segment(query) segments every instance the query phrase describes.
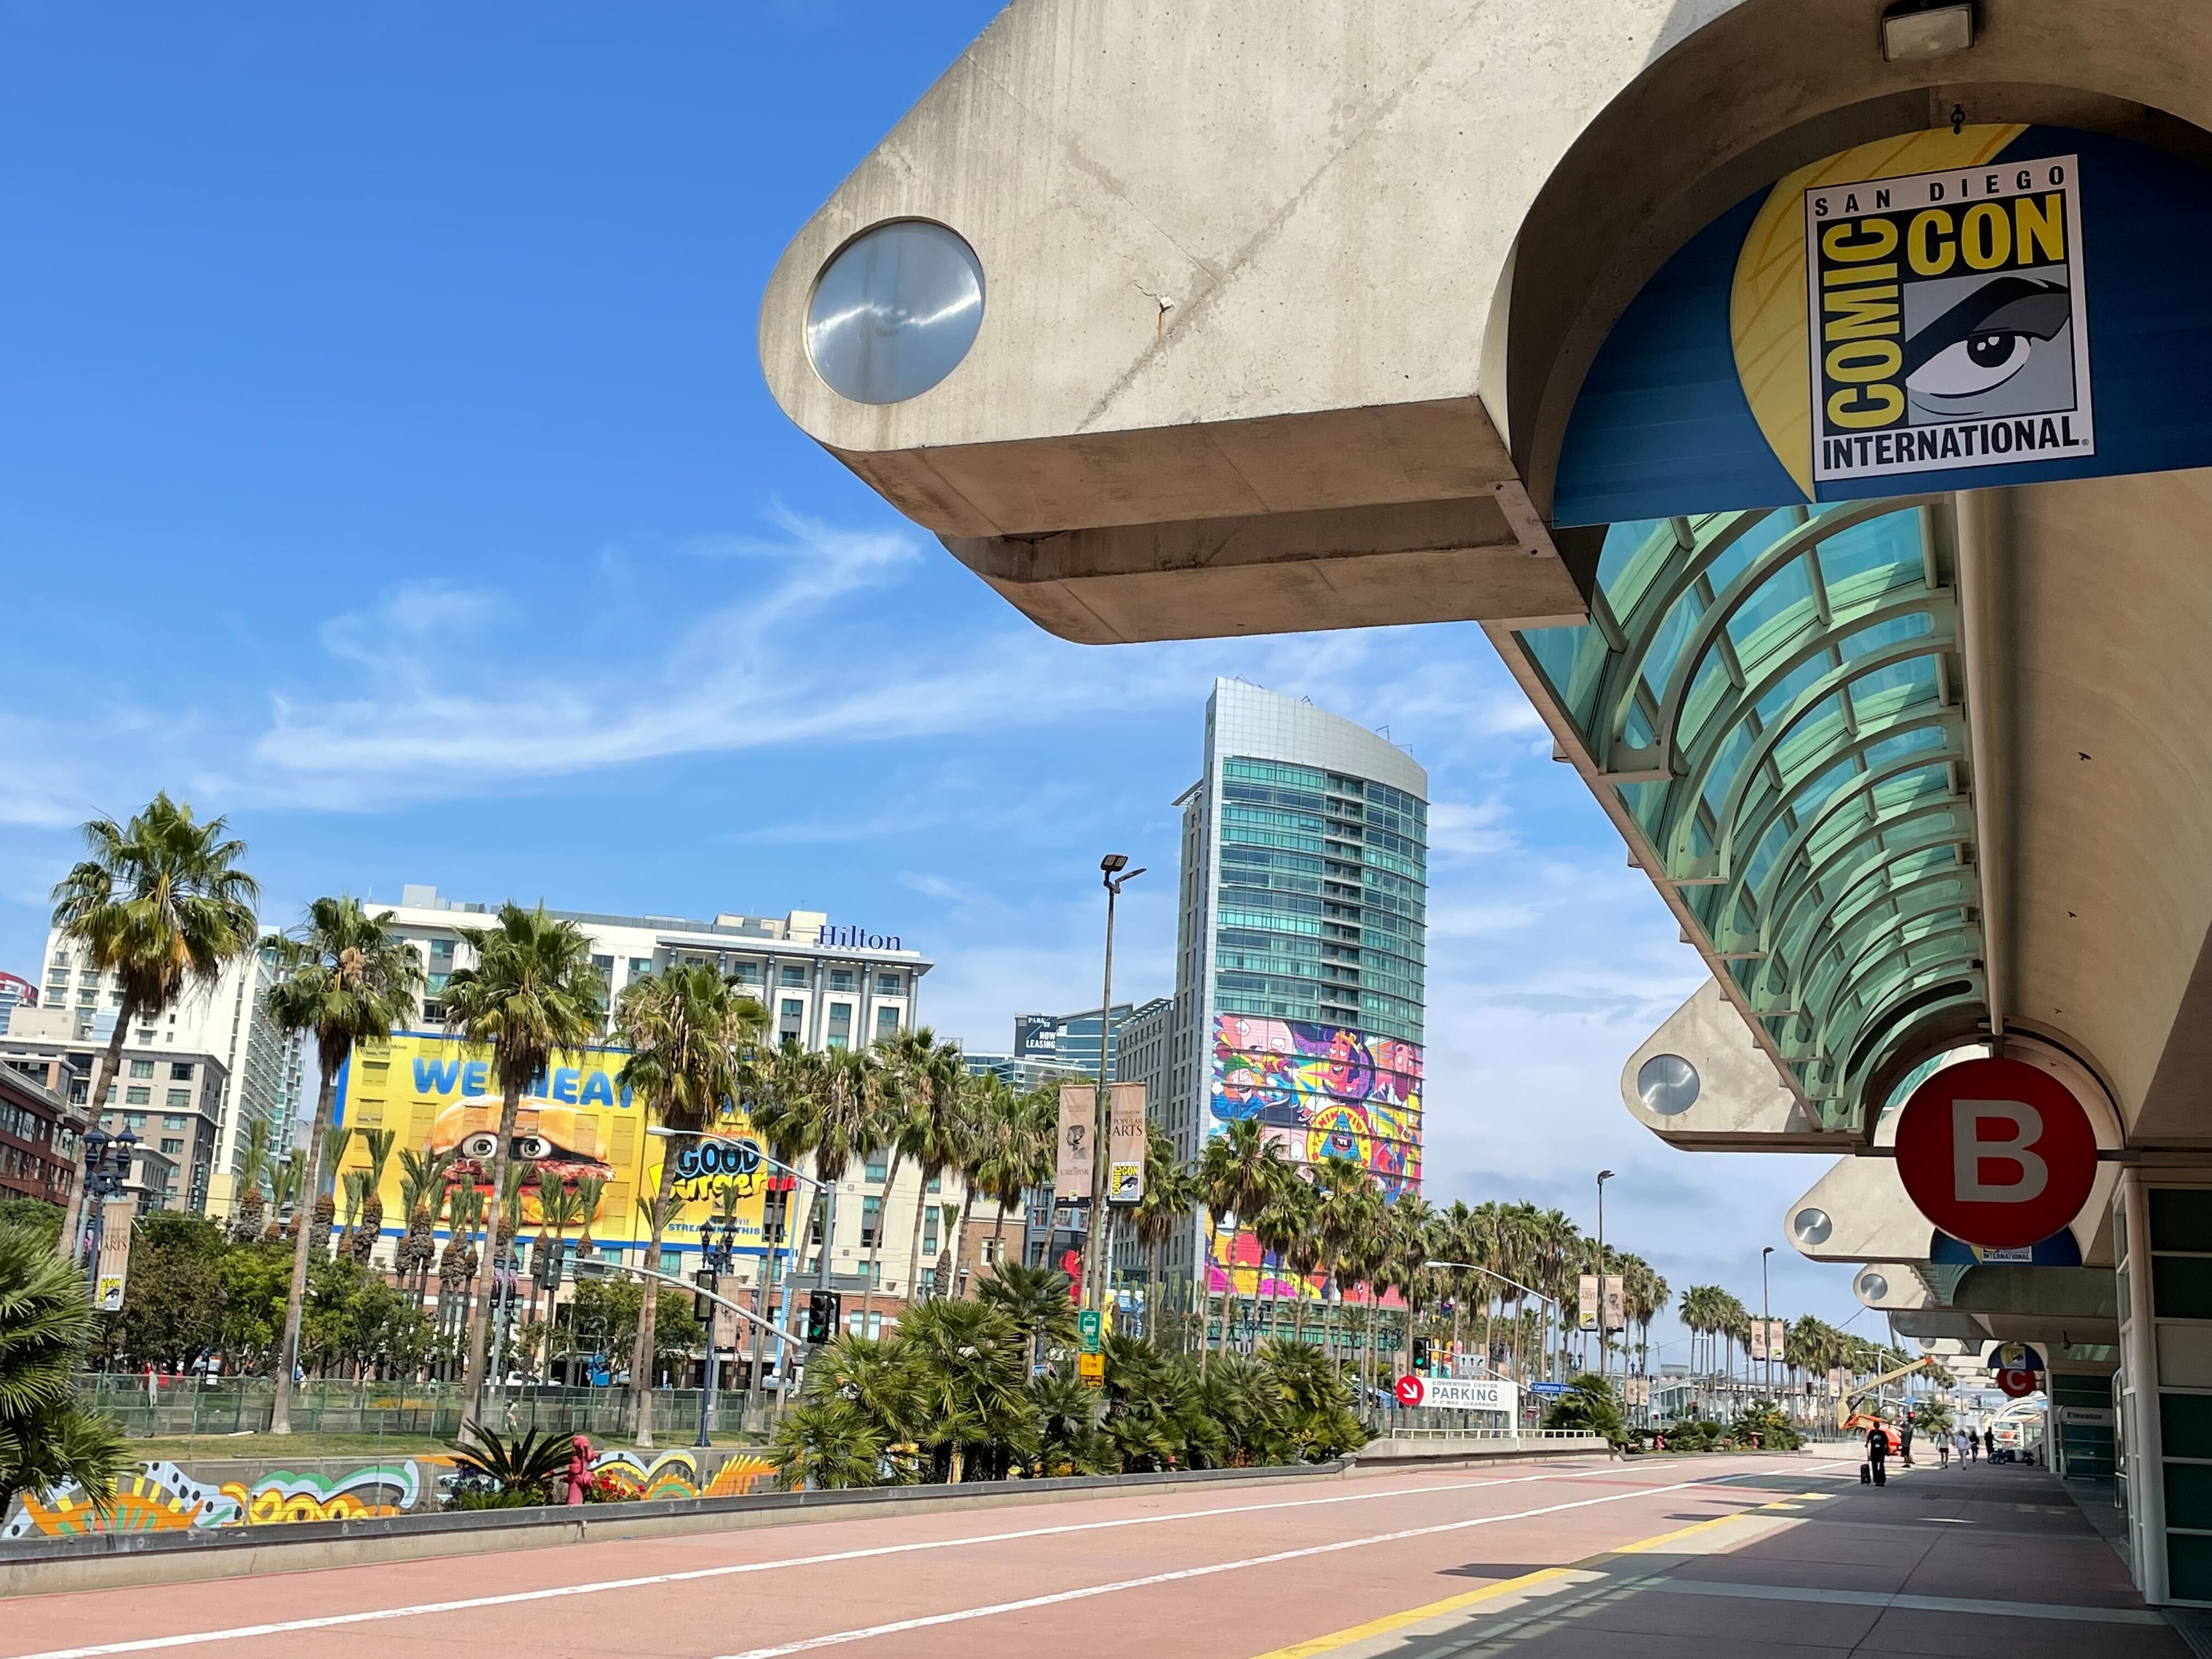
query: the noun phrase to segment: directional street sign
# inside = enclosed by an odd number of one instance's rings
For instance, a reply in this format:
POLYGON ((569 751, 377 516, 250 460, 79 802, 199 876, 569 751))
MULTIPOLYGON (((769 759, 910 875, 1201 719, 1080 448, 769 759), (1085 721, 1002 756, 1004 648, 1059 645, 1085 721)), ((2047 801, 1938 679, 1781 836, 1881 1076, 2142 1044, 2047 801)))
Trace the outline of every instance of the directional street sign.
POLYGON ((2094 1131, 2087 1112, 2067 1088, 2050 1073, 2021 1060, 1989 1057, 1939 1069, 1917 1088, 1899 1118, 1896 1146, 1899 1176, 1920 1212, 1943 1231, 1970 1245, 2002 1249, 2031 1246, 2070 1225, 2089 1199, 2099 1161, 2094 1131))
POLYGON ((1077 1370, 1079 1378, 1091 1387, 1102 1387, 1103 1380, 1103 1355, 1096 1352, 1085 1352, 1077 1356, 1077 1370))
POLYGON ((1529 1392, 1540 1396, 1550 1397, 1563 1395, 1570 1391, 1568 1384, 1559 1382, 1540 1381, 1528 1384, 1529 1392))
POLYGON ((1401 1406, 1450 1410, 1515 1413, 1517 1404, 1516 1384, 1494 1379, 1454 1379, 1407 1375, 1398 1377, 1394 1390, 1401 1406))
POLYGON ((1417 1407, 1422 1405, 1428 1387, 1421 1376, 1406 1374, 1397 1379, 1394 1388, 1395 1395, 1401 1404, 1408 1407, 1417 1407))
POLYGON ((1078 1313, 1078 1328, 1082 1353, 1086 1356, 1095 1356, 1100 1352, 1103 1316, 1099 1310, 1085 1309, 1078 1313))

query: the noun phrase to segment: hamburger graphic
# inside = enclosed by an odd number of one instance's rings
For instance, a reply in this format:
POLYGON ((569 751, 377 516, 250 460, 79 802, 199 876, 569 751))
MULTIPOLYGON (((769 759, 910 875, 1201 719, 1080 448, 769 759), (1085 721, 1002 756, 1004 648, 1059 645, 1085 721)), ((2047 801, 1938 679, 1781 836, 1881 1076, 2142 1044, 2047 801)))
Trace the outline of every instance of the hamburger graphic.
MULTIPOLYGON (((540 1097, 526 1097, 520 1103, 512 1152, 516 1160, 536 1170, 538 1182, 554 1180, 568 1186, 582 1176, 612 1177, 612 1167, 601 1157, 599 1114, 540 1097)), ((435 1117, 428 1137, 430 1152, 455 1152, 453 1176, 487 1184, 497 1147, 501 1102, 488 1097, 448 1105, 435 1117)))

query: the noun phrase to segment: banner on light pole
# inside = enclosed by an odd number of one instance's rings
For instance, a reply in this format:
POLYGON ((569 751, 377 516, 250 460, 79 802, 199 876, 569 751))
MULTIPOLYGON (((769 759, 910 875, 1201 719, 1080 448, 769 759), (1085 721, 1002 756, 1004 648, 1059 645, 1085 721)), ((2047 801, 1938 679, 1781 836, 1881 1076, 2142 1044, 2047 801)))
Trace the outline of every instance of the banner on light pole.
POLYGON ((1071 1201, 1088 1200, 1091 1192, 1096 1156, 1096 1085, 1089 1083, 1065 1083, 1060 1089, 1057 1151, 1054 1186, 1056 1198, 1071 1201))
POLYGON ((1595 1332, 1597 1328, 1598 1284, 1596 1274, 1582 1274, 1578 1279, 1578 1328, 1584 1332, 1595 1332))
POLYGON ((1147 1144, 1146 1085, 1142 1082, 1113 1084, 1110 1088, 1108 1194, 1110 1203, 1133 1206, 1142 1199, 1144 1188, 1145 1159, 1147 1144))
POLYGON ((101 1236, 95 1273, 94 1307, 102 1313, 116 1313, 122 1309, 131 1252, 132 1225, 137 1209, 137 1200, 126 1197, 103 1200, 101 1210, 101 1236))

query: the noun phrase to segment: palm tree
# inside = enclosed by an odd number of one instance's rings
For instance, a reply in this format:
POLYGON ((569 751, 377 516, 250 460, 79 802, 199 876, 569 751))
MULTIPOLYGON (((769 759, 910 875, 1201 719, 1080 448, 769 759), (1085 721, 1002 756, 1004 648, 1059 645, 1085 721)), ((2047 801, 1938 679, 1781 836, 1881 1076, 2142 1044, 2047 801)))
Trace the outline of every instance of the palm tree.
MULTIPOLYGON (((115 975, 118 988, 113 1028, 95 1068, 87 1108, 94 1126, 101 1124, 130 1028, 154 1019, 193 985, 211 986, 227 964, 251 954, 256 939, 258 884, 236 865, 246 846, 228 835, 225 817, 198 822, 189 805, 173 802, 164 792, 125 824, 104 817, 82 825, 89 856, 74 866, 52 890, 52 925, 78 955, 78 966, 115 975)), ((78 1165, 56 1246, 65 1259, 75 1260, 83 1224, 84 1176, 78 1165)))
POLYGON ((1334 1362, 1340 1365, 1332 1318, 1352 1280, 1348 1279, 1360 1248, 1360 1236, 1367 1223, 1366 1200, 1371 1189, 1365 1169, 1348 1158, 1331 1156, 1314 1168, 1318 1198, 1314 1223, 1327 1286, 1323 1311, 1323 1340, 1334 1362))
MULTIPOLYGON (((408 946, 384 933, 392 912, 372 917, 349 895, 313 900, 301 927, 289 933, 270 934, 261 946, 272 954, 281 978, 267 993, 266 1011, 280 1030, 314 1034, 320 1074, 318 1099, 300 1181, 298 1203, 302 1208, 320 1198, 324 1152, 339 1074, 359 1041, 380 1041, 413 1013, 415 991, 423 979, 420 960, 408 946)), ((270 1431, 287 1435, 311 1250, 318 1232, 328 1242, 324 1223, 298 1229, 279 1358, 270 1431)))
POLYGON ((418 1301, 427 1294, 428 1273, 436 1257, 434 1237, 436 1212, 442 1207, 446 1173, 456 1158, 453 1152, 431 1152, 428 1151, 401 1151, 401 1198, 408 1217, 406 1234, 396 1252, 396 1265, 404 1282, 410 1276, 419 1277, 418 1301))
POLYGON ((383 1216, 381 1182, 398 1137, 397 1131, 364 1128, 359 1133, 368 1158, 366 1189, 352 1243, 352 1253, 356 1260, 366 1264, 381 1235, 383 1216))
POLYGON ((599 1219, 607 1177, 588 1176, 577 1178, 573 1188, 577 1202, 576 1224, 580 1230, 574 1253, 579 1260, 587 1259, 595 1253, 591 1230, 599 1219))
MULTIPOLYGON (((1257 1288, 1262 1303, 1268 1300, 1267 1261, 1272 1256, 1278 1268, 1274 1281, 1279 1286, 1289 1267, 1290 1257, 1300 1241, 1310 1233, 1315 1198, 1312 1188, 1298 1175, 1295 1167, 1285 1163, 1260 1211, 1252 1218, 1251 1229, 1262 1253, 1257 1288)), ((1274 1312, 1270 1309, 1260 1316, 1264 1337, 1274 1337, 1274 1312)), ((1291 1289, 1294 1308, 1302 1297, 1304 1280, 1293 1279, 1291 1289)))
MULTIPOLYGON (((877 1044, 884 1067, 888 1120, 886 1132, 890 1155, 884 1186, 885 1214, 902 1164, 909 1158, 919 1166, 920 1185, 909 1240, 908 1300, 915 1301, 921 1273, 921 1239, 929 1193, 963 1149, 961 1111, 965 1057, 957 1042, 939 1042, 929 1028, 914 1028, 877 1044)), ((864 1292, 864 1311, 871 1310, 884 1230, 880 1226, 870 1255, 869 1283, 864 1292)))
POLYGON ((1425 1263, 1436 1256, 1442 1218, 1428 1202, 1409 1191, 1392 1203, 1389 1214, 1387 1277, 1405 1304, 1406 1312, 1401 1328, 1402 1343, 1399 1351, 1405 1371, 1411 1371, 1411 1344, 1421 1310, 1431 1302, 1437 1280, 1425 1263))
POLYGON ((298 1231, 301 1219, 298 1211, 298 1200, 304 1165, 297 1157, 289 1155, 276 1161, 270 1169, 270 1212, 268 1224, 263 1236, 266 1241, 279 1238, 298 1231), (285 1217, 288 1207, 292 1212, 288 1224, 285 1217))
POLYGON ((1157 1123, 1148 1122, 1142 1194, 1131 1211, 1130 1222, 1138 1239, 1148 1250, 1143 1334, 1156 1347, 1160 1346, 1159 1292, 1161 1249, 1180 1229, 1188 1227, 1195 1200, 1195 1182, 1177 1158, 1174 1141, 1157 1123))
MULTIPOLYGON (((490 1191, 501 1193, 521 1099, 534 1080, 559 1053, 580 1051, 604 1030, 606 985, 592 962, 592 942, 574 922, 550 918, 542 904, 529 911, 510 902, 502 905, 494 927, 457 930, 476 957, 476 965, 453 973, 443 994, 447 1035, 492 1050, 492 1067, 501 1090, 501 1113, 489 1176, 490 1191)), ((489 1299, 471 1291, 462 1407, 469 1424, 479 1418, 489 1299)))
MULTIPOLYGON (((625 989, 616 1008, 615 1034, 630 1053, 619 1074, 620 1084, 643 1103, 647 1118, 679 1134, 695 1136, 706 1133, 732 1106, 739 1088, 738 1056, 767 1027, 766 1008, 706 964, 684 964, 634 982, 625 989)), ((631 1402, 638 1446, 650 1448, 649 1388, 658 1299, 655 1282, 649 1282, 641 1309, 631 1366, 631 1402)), ((664 1200, 672 1194, 678 1162, 672 1154, 662 1158, 658 1196, 664 1200)), ((662 1226, 655 1224, 649 1237, 647 1267, 659 1269, 662 1226)), ((656 1204, 651 1212, 657 1222, 664 1211, 656 1204)))
POLYGON ((1232 1223, 1225 1255, 1226 1280, 1224 1296, 1220 1343, 1225 1348, 1233 1313, 1241 1300, 1237 1281, 1237 1244, 1247 1222, 1260 1213, 1290 1169, 1277 1142, 1270 1141, 1256 1118, 1235 1119, 1206 1143, 1199 1162, 1199 1176, 1214 1234, 1218 1238, 1225 1218, 1232 1223))
POLYGON ((72 1263, 56 1259, 40 1232, 27 1225, 0 1225, 0 1307, 6 1319, 5 1370, 0 1372, 0 1510, 21 1490, 41 1492, 73 1481, 91 1497, 95 1511, 107 1514, 117 1477, 133 1466, 131 1454, 118 1425, 80 1400, 74 1381, 88 1346, 96 1341, 98 1323, 83 1273, 72 1263))
POLYGON ((269 1121, 261 1118, 249 1125, 246 1137, 239 1154, 234 1172, 233 1207, 229 1231, 234 1240, 245 1243, 260 1237, 268 1208, 264 1188, 272 1164, 272 1149, 269 1121))

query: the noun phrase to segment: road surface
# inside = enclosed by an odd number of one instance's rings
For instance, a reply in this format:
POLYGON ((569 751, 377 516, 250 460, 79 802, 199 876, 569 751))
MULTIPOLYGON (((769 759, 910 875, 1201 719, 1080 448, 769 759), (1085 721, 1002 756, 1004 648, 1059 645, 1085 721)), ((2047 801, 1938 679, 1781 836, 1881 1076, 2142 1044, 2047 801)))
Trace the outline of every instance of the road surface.
MULTIPOLYGON (((927 1516, 880 1516, 185 1584, 20 1599, 0 1606, 0 1655, 52 1659, 189 1652, 210 1659, 390 1659, 393 1654, 555 1659, 769 1659, 819 1651, 863 1659, 1030 1659, 1041 1654, 1287 1659, 1417 1652, 1437 1632, 1496 1632, 1516 1654, 1583 1653, 1600 1636, 1640 1655, 1719 1659, 1731 1649, 1708 1628, 1624 1635, 1562 1623, 1622 1601, 1724 1624, 1750 1612, 1780 1636, 1808 1612, 1771 1597, 1888 1595, 1834 1589, 1814 1564, 1780 1574, 1784 1589, 1686 1595, 1637 1591, 1680 1564, 1748 1547, 1850 1507, 1925 1555, 1942 1530, 1912 1486, 1960 1506, 1968 1488, 1924 1471, 1872 1495, 1832 1453, 1789 1459, 1729 1456, 1360 1474, 1343 1480, 1286 1480, 927 1516)), ((2087 1656, 2106 1637, 2128 1640, 2117 1652, 2165 1654, 2148 1641, 2172 1638, 2104 1573, 2092 1612, 2062 1631, 2087 1656)), ((1881 1651, 1811 1633, 1758 1652, 1881 1651)), ((1835 1608, 1820 1608, 1820 1626, 1833 1632, 1835 1608)))

